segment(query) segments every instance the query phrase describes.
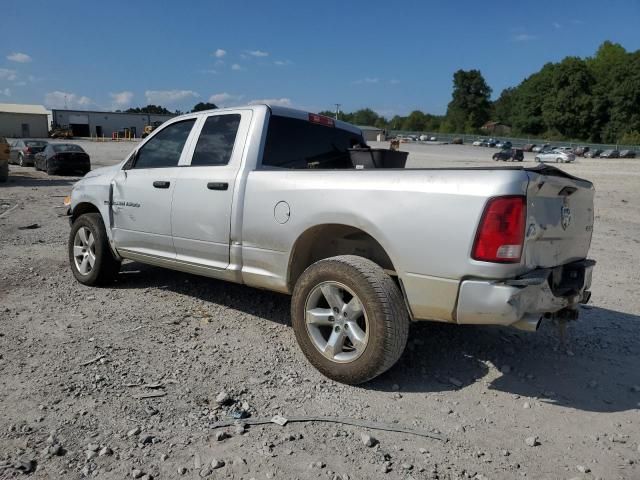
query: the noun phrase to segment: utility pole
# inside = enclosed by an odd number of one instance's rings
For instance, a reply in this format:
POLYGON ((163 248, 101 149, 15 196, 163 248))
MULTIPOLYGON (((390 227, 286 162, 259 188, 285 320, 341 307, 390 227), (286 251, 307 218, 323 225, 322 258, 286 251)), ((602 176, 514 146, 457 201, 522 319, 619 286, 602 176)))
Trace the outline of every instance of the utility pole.
POLYGON ((335 104, 336 108, 335 118, 337 121, 339 113, 341 105, 342 104, 337 103, 335 104))

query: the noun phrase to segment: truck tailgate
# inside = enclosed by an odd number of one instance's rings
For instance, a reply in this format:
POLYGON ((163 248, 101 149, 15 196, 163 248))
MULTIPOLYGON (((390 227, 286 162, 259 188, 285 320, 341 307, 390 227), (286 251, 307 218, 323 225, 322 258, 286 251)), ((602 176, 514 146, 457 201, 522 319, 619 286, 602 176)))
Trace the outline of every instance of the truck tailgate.
POLYGON ((586 258, 590 246, 594 220, 594 188, 591 182, 570 175, 554 167, 543 165, 526 170, 529 177, 529 183, 527 191, 527 213, 526 234, 524 249, 524 261, 528 267, 553 267, 586 258))

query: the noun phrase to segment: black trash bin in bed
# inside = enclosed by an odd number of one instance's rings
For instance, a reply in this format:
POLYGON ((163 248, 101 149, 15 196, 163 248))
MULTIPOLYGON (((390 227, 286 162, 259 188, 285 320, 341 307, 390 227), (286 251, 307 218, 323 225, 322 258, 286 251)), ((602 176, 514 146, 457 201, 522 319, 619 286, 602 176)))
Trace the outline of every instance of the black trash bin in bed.
POLYGON ((408 152, 396 151, 398 150, 371 148, 351 148, 349 151, 350 159, 354 168, 358 169, 377 168, 404 168, 407 160, 408 152))

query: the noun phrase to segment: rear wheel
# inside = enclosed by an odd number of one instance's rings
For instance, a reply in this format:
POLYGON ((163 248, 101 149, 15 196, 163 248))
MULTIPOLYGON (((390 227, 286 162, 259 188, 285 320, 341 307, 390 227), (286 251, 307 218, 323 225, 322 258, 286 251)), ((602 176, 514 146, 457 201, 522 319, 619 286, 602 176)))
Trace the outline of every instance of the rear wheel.
POLYGON ((92 286, 106 284, 114 280, 120 268, 120 263, 113 255, 110 248, 106 231, 100 213, 89 213, 80 216, 73 222, 68 242, 68 252, 71 269, 76 279, 81 283, 92 286))
POLYGON ((561 157, 557 157, 559 158, 556 158, 556 163, 564 163, 564 161, 561 157))
POLYGON ((409 319, 401 292, 393 280, 380 266, 369 260, 361 257, 346 255, 318 261, 305 270, 294 288, 291 308, 292 322, 296 337, 302 351, 311 364, 327 377, 342 383, 357 384, 365 382, 381 374, 395 364, 404 350, 408 337, 409 319))

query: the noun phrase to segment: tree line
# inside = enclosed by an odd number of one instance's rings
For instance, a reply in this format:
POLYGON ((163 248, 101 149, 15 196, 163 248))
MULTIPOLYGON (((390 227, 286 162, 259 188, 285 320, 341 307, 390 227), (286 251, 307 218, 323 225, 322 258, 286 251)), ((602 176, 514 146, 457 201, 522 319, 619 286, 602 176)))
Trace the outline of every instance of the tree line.
MULTIPOLYGON (((492 90, 479 70, 459 70, 453 74, 452 96, 445 115, 436 115, 415 110, 405 116, 396 115, 388 119, 368 107, 351 113, 339 112, 338 119, 354 124, 392 130, 478 134, 482 133, 481 128, 489 119, 512 127, 512 135, 542 137, 552 140, 576 140, 607 143, 640 144, 640 51, 628 52, 619 44, 606 41, 599 47, 594 56, 585 58, 568 57, 557 63, 547 63, 537 72, 524 79, 519 85, 504 89, 495 101, 491 100, 492 90)), ((181 110, 173 112, 159 105, 150 105, 140 108, 129 108, 127 113, 182 114, 181 110)), ((193 106, 192 112, 215 108, 216 104, 201 102, 193 106)), ((318 113, 334 118, 334 112, 327 110, 318 113)))
MULTIPOLYGON (((547 63, 537 72, 524 79, 519 85, 503 90, 497 100, 491 101, 492 91, 479 70, 459 70, 454 73, 452 97, 445 115, 435 115, 416 110, 405 116, 398 116, 388 119, 367 108, 350 113, 340 112, 338 118, 352 123, 394 130, 479 134, 483 125, 490 120, 512 126, 512 136, 536 136, 556 140, 566 139, 609 143, 640 144, 640 51, 628 52, 620 45, 607 41, 600 46, 594 56, 586 58, 568 57, 557 63, 547 63)), ((334 117, 334 112, 324 110, 321 114, 334 117)))

